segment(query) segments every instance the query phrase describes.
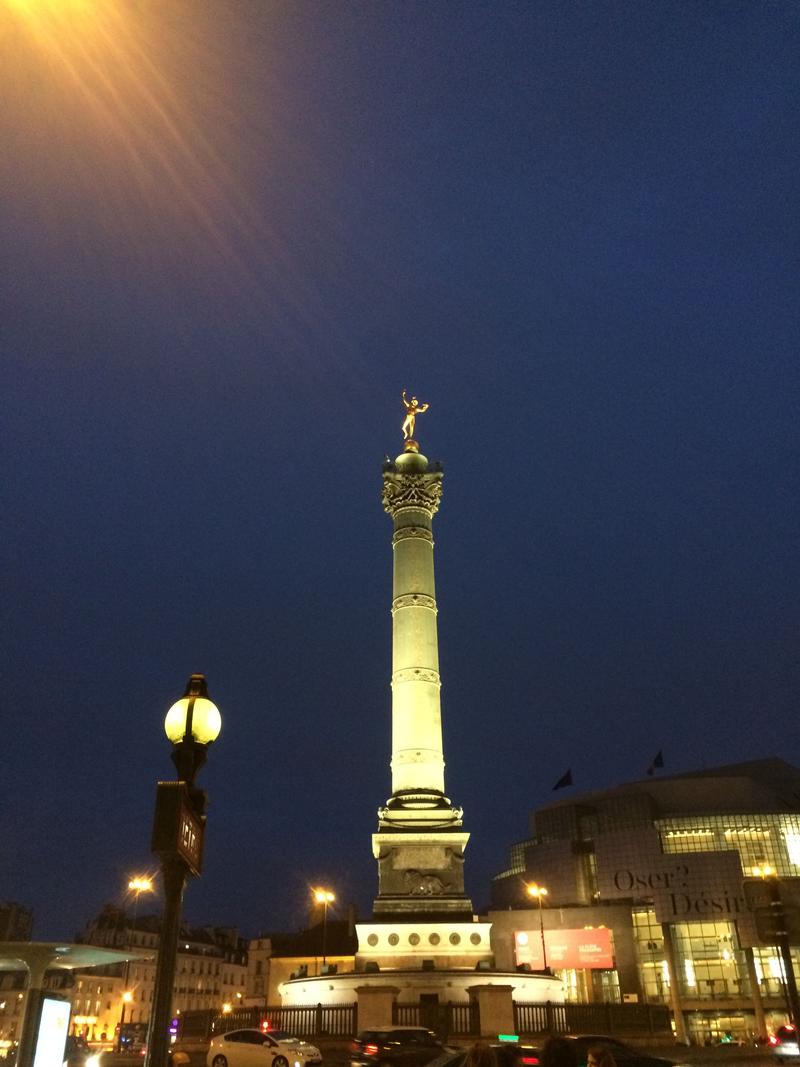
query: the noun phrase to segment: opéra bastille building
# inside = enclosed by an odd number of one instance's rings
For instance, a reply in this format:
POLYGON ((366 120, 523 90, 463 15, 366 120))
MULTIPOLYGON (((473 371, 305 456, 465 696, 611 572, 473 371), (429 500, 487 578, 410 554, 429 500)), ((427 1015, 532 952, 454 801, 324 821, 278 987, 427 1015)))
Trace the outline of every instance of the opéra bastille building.
POLYGON ((567 932, 593 926, 598 933, 595 960, 582 961, 574 951, 562 971, 568 999, 670 1004, 675 1015, 677 1035, 709 1040, 729 1032, 744 1037, 761 1034, 786 1021, 792 981, 766 917, 771 894, 780 894, 789 936, 794 973, 798 973, 800 936, 800 770, 773 758, 641 781, 558 801, 530 815, 530 837, 512 846, 509 867, 492 881, 492 940, 498 966, 540 965, 540 913, 545 930, 545 947, 552 942, 551 965, 558 969, 557 950, 565 960, 570 947, 567 932), (532 911, 527 885, 547 886, 546 907, 532 911))

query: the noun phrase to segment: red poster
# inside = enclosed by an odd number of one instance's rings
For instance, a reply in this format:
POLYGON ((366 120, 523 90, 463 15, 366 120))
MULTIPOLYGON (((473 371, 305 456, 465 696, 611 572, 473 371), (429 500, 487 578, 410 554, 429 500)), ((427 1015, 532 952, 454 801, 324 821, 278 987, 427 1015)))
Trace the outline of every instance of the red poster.
MULTIPOLYGON (((546 964, 554 970, 569 969, 614 969, 613 947, 610 928, 602 927, 575 929, 545 930, 544 937, 546 956, 546 964)), ((545 964, 540 930, 528 930, 515 932, 515 958, 517 964, 529 964, 533 970, 543 969, 545 964)))

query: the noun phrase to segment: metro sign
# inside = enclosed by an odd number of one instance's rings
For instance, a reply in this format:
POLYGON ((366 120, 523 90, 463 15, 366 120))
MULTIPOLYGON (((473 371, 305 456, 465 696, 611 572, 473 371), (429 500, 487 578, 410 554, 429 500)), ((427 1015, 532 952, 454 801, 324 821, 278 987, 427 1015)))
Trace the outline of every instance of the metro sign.
POLYGON ((195 810, 185 782, 158 782, 151 851, 165 856, 180 858, 196 877, 200 874, 202 866, 204 831, 204 823, 195 810))

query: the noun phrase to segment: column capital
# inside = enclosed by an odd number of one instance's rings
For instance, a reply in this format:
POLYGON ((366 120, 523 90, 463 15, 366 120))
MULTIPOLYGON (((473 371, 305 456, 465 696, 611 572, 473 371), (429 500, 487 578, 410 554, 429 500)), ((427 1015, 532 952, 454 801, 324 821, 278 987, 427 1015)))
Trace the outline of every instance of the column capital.
POLYGON ((441 470, 408 473, 400 470, 390 470, 384 469, 383 476, 382 503, 385 511, 393 517, 404 508, 417 508, 427 511, 432 517, 438 510, 442 494, 442 482, 443 474, 441 470))

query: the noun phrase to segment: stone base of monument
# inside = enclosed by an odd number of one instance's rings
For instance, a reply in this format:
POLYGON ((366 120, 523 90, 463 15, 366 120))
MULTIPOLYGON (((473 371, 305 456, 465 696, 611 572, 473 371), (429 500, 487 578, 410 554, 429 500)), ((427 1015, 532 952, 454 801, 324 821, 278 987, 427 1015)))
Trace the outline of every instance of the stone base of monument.
POLYGON ((474 1003, 477 1007, 482 1034, 492 1036, 513 1030, 513 1002, 562 1004, 564 999, 562 980, 551 975, 493 970, 490 922, 439 921, 427 922, 417 919, 409 921, 384 922, 374 921, 356 924, 359 946, 353 972, 290 980, 279 987, 283 1005, 293 1006, 358 1004, 358 1030, 393 1025, 395 1006, 434 1002, 440 1006, 474 1003))
POLYGON ((357 1004, 358 1031, 394 1025, 396 1006, 435 1002, 438 1006, 477 1004, 480 1034, 496 1038, 499 1033, 513 1032, 514 1002, 563 1004, 563 987, 559 978, 540 974, 458 969, 421 969, 373 970, 290 980, 280 986, 282 1004, 288 1006, 332 1006, 357 1004))
POLYGON ((480 966, 492 967, 493 956, 490 940, 491 923, 451 920, 424 921, 421 917, 410 917, 392 922, 377 921, 357 923, 358 949, 355 966, 366 971, 372 963, 382 969, 403 969, 428 967, 438 969, 462 969, 474 971, 480 966))
MULTIPOLYGON (((379 891, 372 910, 379 923, 388 923, 394 920, 410 924, 428 920, 449 923, 471 920, 473 913, 472 903, 464 891, 464 851, 469 837, 467 833, 455 831, 424 832, 418 831, 378 832, 372 836, 373 853, 378 860, 379 874, 379 891)), ((461 930, 448 929, 439 932, 443 939, 455 938, 453 945, 461 944, 461 930)), ((465 934, 464 947, 474 943, 465 934)), ((410 927, 406 936, 416 936, 410 927)), ((373 936, 381 936, 377 927, 373 936)))

